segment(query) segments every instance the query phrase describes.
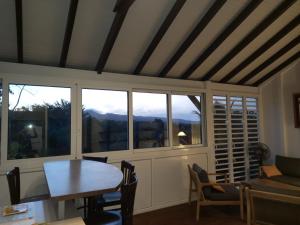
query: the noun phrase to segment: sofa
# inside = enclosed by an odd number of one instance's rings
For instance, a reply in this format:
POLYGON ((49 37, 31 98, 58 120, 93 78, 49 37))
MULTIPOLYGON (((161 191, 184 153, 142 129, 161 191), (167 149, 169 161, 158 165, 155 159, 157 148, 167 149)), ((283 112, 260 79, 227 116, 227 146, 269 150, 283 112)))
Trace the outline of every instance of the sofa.
POLYGON ((277 155, 275 160, 275 164, 276 166, 282 174, 283 175, 273 176, 269 178, 269 179, 287 184, 296 186, 300 187, 300 158, 296 158, 288 157, 277 155))

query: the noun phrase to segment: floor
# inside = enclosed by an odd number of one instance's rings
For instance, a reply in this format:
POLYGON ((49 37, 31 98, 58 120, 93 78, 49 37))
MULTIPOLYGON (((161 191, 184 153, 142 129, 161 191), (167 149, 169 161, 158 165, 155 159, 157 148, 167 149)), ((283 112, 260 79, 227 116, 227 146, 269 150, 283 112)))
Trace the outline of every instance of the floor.
POLYGON ((196 206, 194 202, 191 206, 187 204, 171 207, 147 213, 136 215, 134 218, 134 225, 245 225, 246 222, 241 221, 239 211, 239 206, 218 206, 214 207, 210 206, 203 207, 201 208, 200 219, 197 223, 195 216, 196 210, 196 206))

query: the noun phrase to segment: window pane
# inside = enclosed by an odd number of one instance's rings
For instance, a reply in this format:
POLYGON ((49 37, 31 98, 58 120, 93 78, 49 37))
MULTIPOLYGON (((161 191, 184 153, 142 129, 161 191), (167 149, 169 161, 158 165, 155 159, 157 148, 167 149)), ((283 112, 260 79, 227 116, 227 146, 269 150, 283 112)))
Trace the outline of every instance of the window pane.
POLYGON ((201 96, 172 95, 172 113, 173 135, 173 146, 183 145, 202 144, 202 126, 201 103, 201 96))
POLYGON ((128 149, 128 105, 127 101, 128 97, 127 92, 123 91, 95 90, 91 89, 82 89, 82 103, 83 107, 82 122, 82 149, 83 153, 109 151, 124 150, 128 149))
POLYGON ((167 102, 167 94, 145 93, 133 92, 133 120, 134 130, 133 128, 134 136, 134 149, 141 148, 164 147, 169 145, 168 141, 167 102))
POLYGON ((70 155, 70 142, 71 120, 70 88, 52 87, 39 86, 21 85, 9 84, 9 104, 8 149, 8 160, 14 159, 31 158, 66 155, 70 155))

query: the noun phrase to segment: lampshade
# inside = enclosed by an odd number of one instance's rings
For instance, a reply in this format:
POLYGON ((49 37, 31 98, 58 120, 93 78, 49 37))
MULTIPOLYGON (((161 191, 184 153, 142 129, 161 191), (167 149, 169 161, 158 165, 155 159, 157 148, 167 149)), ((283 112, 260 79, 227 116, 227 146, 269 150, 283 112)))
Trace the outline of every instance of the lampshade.
POLYGON ((178 137, 182 137, 187 136, 185 132, 181 131, 177 134, 178 137))

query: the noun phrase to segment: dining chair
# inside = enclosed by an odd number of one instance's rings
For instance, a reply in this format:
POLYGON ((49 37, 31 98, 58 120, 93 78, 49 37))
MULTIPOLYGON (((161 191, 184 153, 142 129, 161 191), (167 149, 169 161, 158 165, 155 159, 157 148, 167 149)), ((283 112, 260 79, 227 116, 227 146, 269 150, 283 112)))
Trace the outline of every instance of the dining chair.
MULTIPOLYGON (((88 198, 86 197, 84 198, 83 199, 84 205, 77 208, 78 209, 82 209, 83 207, 84 211, 84 218, 87 218, 88 212, 86 212, 92 210, 93 206, 91 206, 92 202, 94 202, 94 198, 92 197, 88 198)), ((82 159, 85 160, 95 161, 96 162, 107 163, 108 159, 108 157, 102 157, 86 156, 82 156, 82 159)))
POLYGON ((83 156, 82 159, 85 160, 89 160, 98 162, 107 163, 108 159, 108 157, 99 157, 87 156, 83 156))
MULTIPOLYGON (((119 191, 108 193, 103 194, 102 196, 97 199, 96 203, 96 207, 101 210, 105 207, 119 205, 121 204, 121 192, 119 189, 119 191)), ((134 173, 135 167, 130 162, 123 160, 121 163, 121 170, 123 174, 123 184, 128 184, 130 181, 131 177, 134 173)))
POLYGON ((86 224, 89 225, 133 225, 133 215, 135 196, 138 181, 136 175, 132 173, 129 180, 127 184, 123 183, 121 187, 121 209, 117 210, 111 210, 94 213, 94 214, 85 220, 86 224))
POLYGON ((49 198, 49 194, 34 196, 26 198, 20 198, 21 189, 20 184, 20 171, 19 167, 15 167, 15 168, 7 172, 6 175, 8 183, 9 188, 10 200, 12 205, 28 202, 38 201, 47 199, 49 198))
MULTIPOLYGON (((241 193, 235 186, 237 186, 240 184, 228 183, 219 183, 211 182, 208 177, 210 175, 220 175, 213 173, 208 173, 203 169, 196 164, 193 164, 193 169, 189 164, 188 169, 190 177, 189 196, 189 202, 191 205, 192 192, 195 192, 197 197, 197 201, 196 220, 199 221, 200 211, 200 206, 217 205, 240 205, 242 208, 240 199, 241 193)), ((242 209, 241 211, 241 218, 243 218, 242 209)))

